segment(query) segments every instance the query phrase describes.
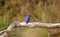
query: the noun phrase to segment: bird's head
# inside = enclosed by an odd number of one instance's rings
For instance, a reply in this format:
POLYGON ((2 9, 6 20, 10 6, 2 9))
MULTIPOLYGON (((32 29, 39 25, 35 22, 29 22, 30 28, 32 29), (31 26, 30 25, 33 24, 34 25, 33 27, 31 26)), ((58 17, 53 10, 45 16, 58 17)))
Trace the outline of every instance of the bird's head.
POLYGON ((31 17, 31 14, 28 14, 29 17, 31 17))

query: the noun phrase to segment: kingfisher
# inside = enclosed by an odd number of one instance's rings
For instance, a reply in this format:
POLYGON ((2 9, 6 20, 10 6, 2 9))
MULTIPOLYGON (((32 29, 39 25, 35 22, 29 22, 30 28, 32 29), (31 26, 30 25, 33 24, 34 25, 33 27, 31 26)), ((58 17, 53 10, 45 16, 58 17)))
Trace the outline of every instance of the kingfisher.
POLYGON ((26 16, 26 20, 25 21, 27 25, 29 23, 31 18, 31 14, 29 14, 26 16))

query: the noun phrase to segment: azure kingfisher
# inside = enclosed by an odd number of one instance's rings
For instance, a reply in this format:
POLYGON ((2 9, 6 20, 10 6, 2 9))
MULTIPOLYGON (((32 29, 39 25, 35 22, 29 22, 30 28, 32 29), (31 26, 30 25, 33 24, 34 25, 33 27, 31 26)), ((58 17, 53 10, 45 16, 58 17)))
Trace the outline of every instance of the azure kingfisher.
POLYGON ((28 14, 25 21, 27 25, 29 23, 31 18, 31 14, 28 14))

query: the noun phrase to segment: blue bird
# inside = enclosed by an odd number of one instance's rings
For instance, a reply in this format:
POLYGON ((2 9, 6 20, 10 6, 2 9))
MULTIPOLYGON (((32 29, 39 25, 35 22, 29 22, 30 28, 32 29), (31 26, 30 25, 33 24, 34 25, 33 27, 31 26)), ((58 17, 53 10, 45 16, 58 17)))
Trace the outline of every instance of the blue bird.
POLYGON ((31 15, 29 14, 28 14, 25 21, 27 25, 29 23, 31 18, 30 19, 31 15))

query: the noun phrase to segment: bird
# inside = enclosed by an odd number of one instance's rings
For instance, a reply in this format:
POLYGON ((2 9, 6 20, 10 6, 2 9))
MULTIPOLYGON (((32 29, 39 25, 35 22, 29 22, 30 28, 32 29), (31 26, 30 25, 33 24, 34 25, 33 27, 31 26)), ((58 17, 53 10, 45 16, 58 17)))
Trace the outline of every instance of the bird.
POLYGON ((27 25, 29 23, 31 18, 31 14, 28 14, 26 17, 25 21, 27 25))

